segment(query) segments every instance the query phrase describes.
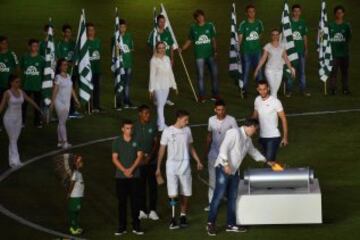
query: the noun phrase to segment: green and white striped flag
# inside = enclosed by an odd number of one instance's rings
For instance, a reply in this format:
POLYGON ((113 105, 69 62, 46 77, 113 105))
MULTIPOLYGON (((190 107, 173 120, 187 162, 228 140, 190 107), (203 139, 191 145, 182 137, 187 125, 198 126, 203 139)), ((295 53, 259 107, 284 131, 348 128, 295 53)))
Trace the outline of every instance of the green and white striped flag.
MULTIPOLYGON (((295 47, 295 43, 293 37, 293 32, 292 32, 290 16, 289 7, 287 1, 285 0, 284 3, 284 9, 282 13, 281 26, 281 32, 282 30, 281 37, 282 44, 285 48, 289 59, 293 67, 297 63, 298 59, 298 55, 295 47)), ((285 70, 287 70, 283 72, 287 75, 286 76, 291 78, 291 71, 285 65, 285 70)))
POLYGON ((164 6, 165 5, 161 4, 161 12, 160 14, 164 16, 166 21, 165 27, 170 33, 173 40, 174 41, 173 46, 171 46, 174 50, 178 49, 179 46, 177 41, 172 27, 168 16, 164 6))
POLYGON ((158 33, 157 18, 157 14, 156 7, 154 7, 153 10, 153 33, 152 37, 153 49, 155 49, 156 44, 159 40, 160 42, 160 35, 158 33))
POLYGON ((242 71, 242 67, 240 53, 240 49, 238 35, 236 31, 237 27, 236 11, 236 7, 234 2, 232 5, 231 14, 231 34, 230 41, 229 62, 229 72, 230 76, 234 79, 235 85, 239 86, 240 90, 241 89, 243 88, 242 71))
POLYGON ((49 106, 51 103, 52 91, 54 76, 54 70, 56 65, 55 52, 55 47, 53 35, 53 28, 51 18, 49 19, 49 23, 48 34, 45 49, 45 60, 44 77, 42 83, 42 94, 45 106, 49 106))
POLYGON ((82 101, 87 102, 91 99, 92 92, 93 88, 92 79, 92 72, 91 68, 90 57, 88 48, 86 30, 86 25, 85 12, 83 9, 82 11, 80 19, 78 32, 75 50, 75 62, 78 66, 79 80, 80 78, 79 85, 79 95, 82 101))
POLYGON ((123 62, 122 57, 120 53, 120 48, 121 50, 123 45, 122 41, 122 37, 119 30, 119 18, 117 8, 116 9, 115 24, 113 44, 112 47, 112 64, 111 69, 114 75, 114 90, 115 94, 119 94, 122 92, 123 88, 122 81, 124 78, 125 71, 123 67, 123 62))
POLYGON ((320 80, 324 82, 326 82, 332 70, 332 59, 333 59, 329 32, 327 16, 326 4, 324 0, 321 3, 321 11, 318 32, 318 36, 317 40, 319 57, 319 72, 320 80))

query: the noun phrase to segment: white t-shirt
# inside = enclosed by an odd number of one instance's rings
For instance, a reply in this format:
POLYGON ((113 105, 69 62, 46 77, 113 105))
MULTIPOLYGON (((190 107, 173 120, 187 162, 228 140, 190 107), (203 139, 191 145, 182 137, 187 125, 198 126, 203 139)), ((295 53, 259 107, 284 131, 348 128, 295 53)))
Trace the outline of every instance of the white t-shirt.
POLYGON ((217 156, 218 158, 219 150, 220 146, 225 136, 226 131, 232 128, 237 128, 238 126, 236 121, 234 117, 227 115, 226 115, 224 119, 220 120, 218 119, 216 115, 211 117, 210 117, 208 121, 208 131, 211 132, 212 136, 212 140, 208 155, 208 160, 211 161, 216 160, 217 156))
POLYGON ((278 47, 274 47, 271 43, 267 43, 264 47, 263 49, 269 53, 268 58, 266 65, 266 70, 273 70, 282 71, 284 66, 285 62, 282 56, 285 50, 285 49, 280 43, 278 47))
POLYGON ((71 100, 72 88, 73 83, 72 83, 70 75, 66 75, 68 76, 65 78, 59 74, 55 76, 55 84, 58 85, 58 92, 56 96, 56 101, 58 101, 58 102, 66 105, 70 105, 71 100))
POLYGON ((258 112, 258 116, 260 125, 260 137, 263 138, 268 138, 279 137, 281 136, 280 132, 278 128, 278 113, 283 111, 283 107, 279 99, 276 98, 272 96, 270 96, 265 100, 262 99, 259 95, 255 100, 254 105, 254 109, 258 112))
POLYGON ((180 129, 173 126, 170 126, 163 131, 160 142, 161 145, 167 146, 167 157, 166 168, 167 174, 175 174, 179 175, 188 174, 191 172, 190 167, 190 163, 189 144, 193 143, 193 138, 189 127, 185 127, 180 129))
POLYGON ((82 175, 79 171, 75 170, 72 175, 71 180, 71 181, 75 181, 74 187, 71 193, 70 197, 72 198, 76 198, 83 197, 84 195, 84 190, 85 188, 82 175))

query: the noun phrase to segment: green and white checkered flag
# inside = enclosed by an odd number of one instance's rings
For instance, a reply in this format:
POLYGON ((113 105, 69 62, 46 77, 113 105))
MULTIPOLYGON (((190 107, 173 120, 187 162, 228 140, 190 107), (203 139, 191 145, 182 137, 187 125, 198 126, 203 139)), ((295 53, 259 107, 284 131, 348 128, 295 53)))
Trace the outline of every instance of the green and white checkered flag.
POLYGON ((114 35, 114 39, 112 47, 112 64, 111 69, 114 75, 114 92, 116 95, 121 93, 123 89, 123 81, 125 73, 125 71, 123 65, 123 61, 122 57, 120 53, 120 49, 123 49, 122 37, 119 30, 119 18, 117 8, 116 9, 115 24, 114 35))
POLYGON ((319 72, 320 80, 324 82, 326 82, 332 70, 332 59, 333 59, 329 32, 327 16, 326 4, 324 0, 321 3, 321 11, 318 32, 318 36, 317 40, 319 57, 319 72))
POLYGON ((86 30, 86 25, 85 12, 83 9, 82 11, 80 19, 78 32, 75 50, 75 62, 78 66, 79 80, 80 78, 79 87, 79 95, 82 101, 87 102, 91 99, 92 92, 93 88, 92 79, 92 72, 91 68, 90 57, 88 48, 86 30))
POLYGON ((230 41, 229 62, 229 72, 230 76, 234 79, 235 85, 239 86, 240 89, 244 88, 243 87, 242 72, 242 68, 239 45, 238 35, 236 31, 237 27, 236 11, 236 7, 234 2, 232 5, 231 14, 231 34, 230 41))
MULTIPOLYGON (((293 34, 291 26, 290 16, 289 7, 287 1, 284 1, 284 9, 282 13, 281 24, 281 32, 282 30, 281 38, 282 44, 285 48, 289 59, 293 67, 297 63, 298 59, 298 55, 295 47, 295 43, 293 38, 293 34)), ((285 69, 284 73, 286 76, 291 78, 291 73, 290 68, 289 70, 285 64, 284 69, 285 69)))
POLYGON ((171 25, 170 20, 168 16, 165 8, 163 4, 161 4, 161 12, 160 14, 164 16, 166 20, 165 28, 169 31, 174 42, 172 47, 171 45, 171 47, 175 50, 179 48, 179 46, 175 36, 173 29, 171 25))
POLYGON ((54 71, 56 63, 55 54, 55 47, 53 35, 53 28, 51 18, 49 20, 49 24, 48 33, 45 50, 45 60, 44 77, 42 83, 42 95, 44 102, 44 106, 49 106, 51 103, 52 91, 54 76, 54 71))
POLYGON ((156 43, 160 41, 160 35, 158 33, 157 18, 157 14, 156 7, 154 7, 153 10, 153 34, 152 36, 153 40, 152 38, 153 47, 155 50, 156 43))

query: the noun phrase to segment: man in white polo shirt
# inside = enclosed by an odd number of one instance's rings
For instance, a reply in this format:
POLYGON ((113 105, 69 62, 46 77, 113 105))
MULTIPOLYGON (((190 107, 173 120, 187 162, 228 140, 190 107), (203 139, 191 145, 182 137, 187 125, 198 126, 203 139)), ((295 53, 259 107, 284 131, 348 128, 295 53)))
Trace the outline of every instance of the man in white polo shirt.
POLYGON ((202 170, 203 166, 192 144, 193 140, 190 128, 187 126, 189 122, 189 113, 183 110, 178 110, 176 114, 177 119, 175 124, 165 129, 162 134, 160 142, 160 146, 158 156, 157 169, 156 173, 157 177, 161 176, 161 164, 167 147, 166 175, 167 179, 167 188, 172 214, 169 229, 171 230, 180 228, 175 218, 175 208, 178 195, 181 194, 180 203, 180 227, 187 227, 188 223, 187 222, 186 215, 188 207, 188 200, 192 193, 192 180, 190 164, 190 153, 197 163, 197 170, 202 170))
POLYGON ((259 141, 262 146, 264 155, 268 161, 276 161, 276 156, 279 146, 281 145, 285 146, 288 145, 288 128, 286 116, 282 105, 279 99, 274 97, 269 94, 269 84, 265 81, 259 81, 257 84, 257 89, 259 96, 255 99, 253 116, 251 117, 258 119, 260 124, 260 136, 259 141), (283 134, 282 138, 279 128, 278 130, 278 119, 280 118, 282 125, 283 134))
MULTIPOLYGON (((210 204, 215 186, 215 162, 218 156, 219 152, 220 146, 225 136, 226 131, 232 128, 237 128, 238 126, 236 121, 234 117, 227 115, 226 110, 225 102, 222 100, 217 100, 215 103, 215 107, 214 109, 215 115, 210 117, 208 121, 208 132, 206 140, 206 149, 205 154, 208 159, 209 186, 208 195, 209 204, 210 204)), ((209 211, 209 206, 203 210, 209 211)))
MULTIPOLYGON (((226 232, 245 232, 247 228, 236 226, 236 200, 238 196, 238 187, 240 179, 239 172, 240 165, 247 154, 248 154, 256 161, 266 162, 266 158, 254 147, 251 138, 256 133, 259 123, 257 119, 247 119, 242 127, 238 128, 233 128, 227 131, 224 139, 221 145, 218 157, 215 164, 216 172, 216 181, 214 193, 210 206, 207 229, 209 236, 215 236, 216 234, 215 224, 218 211, 222 198, 226 193, 227 201, 227 217, 226 232)), ((267 164, 271 165, 274 164, 270 162, 267 164)))

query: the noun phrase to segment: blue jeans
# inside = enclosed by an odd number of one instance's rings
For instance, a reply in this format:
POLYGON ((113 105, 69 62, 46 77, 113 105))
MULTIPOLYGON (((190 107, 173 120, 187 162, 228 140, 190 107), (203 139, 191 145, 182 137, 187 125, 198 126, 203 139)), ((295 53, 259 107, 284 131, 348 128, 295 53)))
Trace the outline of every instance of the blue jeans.
POLYGON ((240 179, 238 170, 234 175, 227 175, 224 171, 222 165, 215 168, 216 174, 216 180, 214 194, 210 204, 210 209, 208 219, 209 223, 215 224, 218 211, 221 201, 225 194, 227 198, 227 225, 236 225, 236 201, 238 193, 238 187, 240 179))
MULTIPOLYGON (((258 53, 244 54, 241 55, 243 78, 244 85, 243 89, 246 90, 247 90, 250 71, 251 67, 252 69, 256 69, 261 57, 261 52, 258 53)), ((263 74, 261 69, 256 77, 256 80, 257 82, 263 79, 263 74)))
MULTIPOLYGON (((296 70, 296 74, 298 79, 299 79, 299 86, 301 91, 305 91, 306 90, 306 86, 305 69, 305 55, 302 53, 298 53, 299 58, 297 64, 294 66, 296 70)), ((290 77, 288 77, 287 82, 287 91, 290 92, 292 91, 293 84, 292 82, 292 78, 290 77)))
POLYGON ((212 85, 212 96, 214 96, 214 97, 219 95, 218 72, 218 67, 214 57, 211 57, 207 58, 202 58, 196 59, 197 72, 198 88, 200 98, 205 96, 204 76, 204 72, 205 64, 207 65, 211 75, 212 85))
POLYGON ((263 149, 263 153, 267 161, 276 161, 276 155, 281 142, 281 137, 276 137, 274 138, 259 138, 259 142, 262 146, 263 149))
POLYGON ((131 103, 130 98, 130 88, 132 77, 132 68, 125 68, 124 71, 125 71, 125 75, 123 85, 124 88, 123 91, 117 98, 118 105, 122 105, 120 104, 122 103, 126 105, 131 103))

